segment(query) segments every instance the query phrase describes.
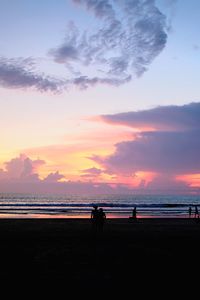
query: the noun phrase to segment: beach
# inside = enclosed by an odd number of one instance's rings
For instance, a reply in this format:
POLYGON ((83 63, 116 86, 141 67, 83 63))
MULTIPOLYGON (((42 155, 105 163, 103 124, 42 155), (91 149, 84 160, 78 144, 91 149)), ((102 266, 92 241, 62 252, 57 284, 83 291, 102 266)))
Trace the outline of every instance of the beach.
POLYGON ((132 281, 134 277, 142 275, 143 280, 149 276, 153 269, 157 268, 158 272, 165 272, 162 270, 173 270, 172 276, 177 272, 190 266, 194 268, 199 258, 200 248, 200 224, 199 220, 191 219, 143 219, 131 220, 127 218, 125 219, 107 219, 102 232, 93 233, 90 219, 0 219, 0 238, 1 242, 0 253, 2 259, 1 266, 1 279, 10 280, 17 280, 19 273, 22 278, 29 278, 33 276, 39 280, 47 281, 50 279, 94 285, 98 283, 109 286, 118 282, 132 281))

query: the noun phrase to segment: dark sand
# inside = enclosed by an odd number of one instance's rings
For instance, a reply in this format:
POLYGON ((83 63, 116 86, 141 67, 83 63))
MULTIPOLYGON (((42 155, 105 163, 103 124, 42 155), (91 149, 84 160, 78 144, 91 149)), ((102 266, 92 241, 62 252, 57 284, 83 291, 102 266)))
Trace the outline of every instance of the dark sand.
POLYGON ((21 279, 34 278, 38 280, 58 280, 92 286, 99 285, 103 286, 134 282, 136 278, 144 282, 156 275, 155 280, 169 273, 168 278, 175 279, 186 274, 186 270, 191 270, 190 276, 194 276, 193 270, 199 270, 200 246, 200 222, 193 219, 138 219, 135 223, 127 219, 110 219, 106 221, 103 233, 94 236, 91 231, 91 220, 85 219, 0 219, 0 255, 1 259, 0 278, 10 281, 21 279))

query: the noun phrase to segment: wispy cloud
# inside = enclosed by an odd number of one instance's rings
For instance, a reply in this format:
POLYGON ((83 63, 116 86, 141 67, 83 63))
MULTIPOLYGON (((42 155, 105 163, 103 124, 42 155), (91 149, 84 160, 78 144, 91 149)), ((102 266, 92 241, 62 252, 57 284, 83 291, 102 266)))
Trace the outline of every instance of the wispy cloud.
POLYGON ((65 87, 65 82, 62 80, 50 77, 43 74, 38 74, 34 69, 35 63, 32 58, 10 58, 0 57, 0 86, 7 88, 12 88, 16 89, 21 88, 25 89, 29 88, 33 88, 41 92, 51 91, 52 92, 59 92, 65 87))
POLYGON ((165 15, 157 7, 154 0, 149 1, 141 0, 127 0, 123 1, 117 0, 71 0, 76 6, 80 13, 90 13, 96 20, 95 25, 90 29, 79 28, 73 21, 69 22, 65 38, 63 43, 57 47, 50 49, 48 53, 55 63, 63 64, 65 67, 66 74, 64 79, 53 77, 37 71, 35 67, 37 64, 33 58, 12 58, 0 57, 0 86, 7 88, 21 88, 25 89, 32 88, 42 92, 50 91, 53 92, 60 92, 74 86, 78 88, 83 89, 101 84, 116 86, 127 83, 135 77, 141 76, 148 68, 153 61, 165 47, 167 40, 167 33, 168 27, 165 15))
POLYGON ((120 1, 118 0, 113 1, 109 0, 71 0, 81 7, 85 8, 99 20, 100 25, 90 30, 81 31, 72 21, 69 25, 64 42, 57 48, 51 49, 50 54, 57 63, 65 64, 72 76, 68 83, 78 85, 82 88, 86 88, 92 85, 100 83, 114 85, 119 85, 131 80, 131 78, 141 76, 148 68, 148 67, 164 48, 167 41, 167 29, 166 18, 156 6, 155 1, 133 0, 120 1), (88 67, 90 67, 92 75, 87 75, 88 67))

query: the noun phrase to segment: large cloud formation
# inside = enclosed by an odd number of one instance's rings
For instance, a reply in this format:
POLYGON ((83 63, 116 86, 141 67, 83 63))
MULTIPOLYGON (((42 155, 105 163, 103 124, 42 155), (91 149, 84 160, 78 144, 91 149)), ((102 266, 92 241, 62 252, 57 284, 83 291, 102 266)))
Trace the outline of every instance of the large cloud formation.
POLYGON ((39 183, 43 182, 48 183, 55 183, 59 182, 59 180, 64 178, 64 175, 60 174, 57 170, 55 173, 49 173, 44 179, 40 179, 39 174, 39 169, 47 163, 43 160, 39 159, 34 160, 30 158, 25 154, 20 154, 19 157, 12 158, 11 160, 4 163, 5 167, 5 169, 0 169, 0 182, 3 182, 4 184, 11 183, 25 184, 30 183, 39 183))
POLYGON ((167 40, 167 29, 166 18, 156 6, 154 0, 149 1, 143 0, 127 0, 123 1, 117 0, 71 0, 80 6, 86 8, 99 22, 98 26, 94 27, 90 30, 81 31, 73 22, 69 24, 64 43, 50 52, 56 62, 66 65, 72 74, 72 79, 68 81, 68 84, 72 84, 83 88, 100 83, 115 85, 119 85, 129 81, 135 76, 141 76, 147 69, 149 65, 165 47, 167 40), (88 74, 89 69, 91 73, 90 77, 88 74))
POLYGON ((200 172, 200 111, 200 103, 191 103, 191 104, 180 106, 168 106, 158 107, 150 110, 102 116, 103 120, 109 123, 126 125, 133 128, 137 128, 142 131, 134 136, 133 141, 126 141, 116 144, 116 151, 111 155, 104 157, 95 156, 92 158, 110 172, 116 174, 132 174, 138 171, 156 172, 161 175, 166 175, 173 177, 182 174, 194 174, 200 172), (150 131, 143 131, 142 128, 152 127, 150 131))
POLYGON ((60 174, 59 171, 54 172, 48 174, 45 178, 41 179, 39 175, 39 168, 47 163, 43 160, 38 159, 34 160, 23 154, 18 157, 14 158, 9 161, 5 163, 5 168, 0 170, 0 192, 4 192, 9 193, 13 192, 20 193, 36 193, 73 194, 89 194, 87 193, 96 194, 103 194, 129 192, 129 188, 121 184, 113 189, 112 186, 106 183, 102 183, 90 182, 94 174, 94 180, 96 175, 100 175, 101 172, 102 171, 94 168, 83 170, 85 177, 86 181, 71 181, 66 179, 64 175, 60 174))
POLYGON ((5 163, 5 170, 0 169, 0 178, 1 180, 20 181, 24 182, 29 181, 38 181, 39 179, 38 174, 38 170, 41 166, 45 164, 45 161, 39 159, 35 160, 33 160, 28 157, 24 154, 20 154, 20 156, 12 159, 10 161, 6 162, 5 163))
POLYGON ((6 88, 33 88, 41 92, 51 91, 52 92, 60 92, 74 86, 83 89, 100 84, 104 84, 116 86, 129 82, 132 78, 141 76, 148 68, 148 67, 164 48, 167 42, 167 33, 168 27, 165 15, 157 8, 154 0, 149 1, 143 0, 70 0, 76 4, 77 12, 80 7, 86 9, 79 12, 87 17, 89 12, 95 19, 94 25, 90 29, 78 28, 73 21, 69 22, 65 39, 61 45, 48 51, 48 52, 55 63, 63 64, 67 72, 64 79, 60 79, 37 72, 33 65, 37 62, 32 58, 12 58, 0 57, 0 85, 6 88))

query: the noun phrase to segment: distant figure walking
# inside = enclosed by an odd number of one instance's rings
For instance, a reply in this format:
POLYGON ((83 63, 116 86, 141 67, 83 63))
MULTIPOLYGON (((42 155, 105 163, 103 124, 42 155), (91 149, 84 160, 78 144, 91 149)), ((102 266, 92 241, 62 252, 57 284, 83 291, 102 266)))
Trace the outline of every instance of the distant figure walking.
POLYGON ((197 205, 195 205, 195 215, 194 216, 195 218, 199 218, 199 214, 197 205))
POLYGON ((188 210, 189 218, 191 218, 192 213, 192 209, 190 205, 188 210))

